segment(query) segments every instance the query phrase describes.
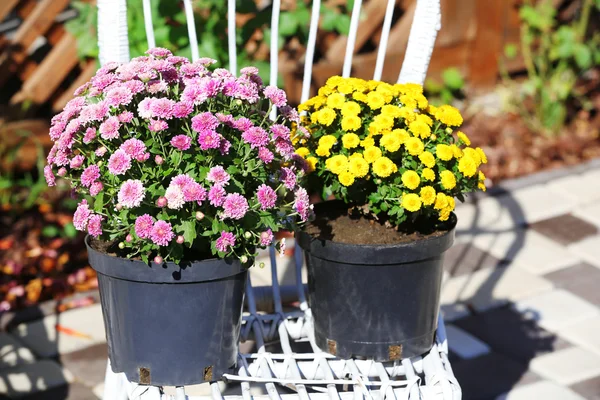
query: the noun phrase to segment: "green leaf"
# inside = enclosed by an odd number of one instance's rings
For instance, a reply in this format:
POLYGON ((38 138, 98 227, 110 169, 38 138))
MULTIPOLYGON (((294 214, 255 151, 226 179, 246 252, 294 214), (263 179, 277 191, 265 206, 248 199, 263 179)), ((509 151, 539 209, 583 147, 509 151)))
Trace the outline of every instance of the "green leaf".
POLYGON ((349 34, 349 30, 350 26, 351 18, 349 15, 345 14, 340 14, 336 19, 336 29, 340 34, 347 35, 349 34))
POLYGON ((584 70, 589 68, 592 64, 592 53, 589 47, 581 43, 577 43, 574 48, 574 57, 578 67, 584 70))
POLYGON ((442 78, 446 86, 452 90, 461 90, 464 86, 465 83, 462 76, 461 72, 456 68, 449 68, 444 70, 442 74, 442 78))
POLYGON ((74 223, 67 223, 64 227, 63 229, 65 236, 71 239, 75 238, 77 234, 77 231, 73 224, 74 223))
POLYGON ((298 28, 298 20, 296 14, 292 12, 282 12, 280 15, 279 27, 279 31, 280 35, 287 36, 291 36, 295 34, 298 28))
POLYGON ((57 237, 60 233, 60 231, 58 227, 54 225, 47 225, 43 227, 41 232, 44 237, 48 237, 50 238, 57 237))
POLYGON ((184 238, 186 243, 191 245, 193 243, 197 236, 196 228, 197 224, 195 220, 186 220, 181 222, 181 224, 179 228, 182 230, 184 238))
POLYGON ((99 212, 101 212, 104 206, 104 192, 100 192, 97 196, 94 197, 94 211, 99 212))
POLYGON ((321 22, 321 28, 325 31, 330 31, 328 32, 334 31, 337 25, 336 20, 340 14, 324 6, 322 6, 321 15, 322 15, 321 22))

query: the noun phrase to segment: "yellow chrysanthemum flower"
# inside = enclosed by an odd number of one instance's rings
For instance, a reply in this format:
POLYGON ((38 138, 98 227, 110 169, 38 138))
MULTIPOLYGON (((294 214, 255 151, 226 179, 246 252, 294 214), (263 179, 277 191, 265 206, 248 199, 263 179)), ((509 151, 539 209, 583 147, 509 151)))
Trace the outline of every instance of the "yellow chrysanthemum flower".
POLYGON ((467 146, 470 146, 471 142, 467 135, 461 131, 458 131, 457 133, 458 139, 462 142, 467 146))
POLYGON ((361 92, 354 92, 352 95, 353 99, 360 101, 364 103, 367 103, 368 100, 367 95, 361 92))
POLYGON ((420 197, 424 205, 428 206, 434 203, 436 199, 436 194, 435 189, 431 186, 426 186, 421 188, 420 193, 420 197))
POLYGON ((345 97, 343 94, 339 93, 333 93, 327 97, 327 105, 329 108, 336 109, 341 109, 343 105, 345 102, 345 97))
POLYGON ((393 129, 395 130, 391 131, 399 135, 400 140, 403 145, 411 136, 405 129, 393 129))
POLYGON ((450 213, 451 212, 446 209, 444 209, 440 211, 439 216, 439 220, 442 221, 446 221, 449 219, 450 213))
POLYGON ((449 190, 453 189, 456 185, 456 178, 454 174, 450 171, 446 170, 440 173, 440 178, 441 184, 444 189, 449 190))
POLYGON ((347 95, 353 92, 354 90, 354 88, 352 84, 348 82, 343 82, 338 85, 338 88, 339 92, 347 95))
POLYGON ((435 173, 432 169, 428 168, 424 168, 422 172, 422 175, 423 179, 430 181, 434 181, 435 179, 435 173))
POLYGON ((381 113, 390 117, 395 118, 400 117, 401 113, 400 108, 394 105, 384 105, 381 110, 381 113))
POLYGON ((424 149, 424 145, 423 143, 419 138, 415 137, 409 137, 404 144, 406 148, 410 155, 417 156, 422 153, 424 149))
POLYGON ((413 96, 417 102, 417 104, 418 108, 422 110, 427 109, 427 108, 429 104, 427 98, 421 93, 417 93, 413 95, 413 96))
POLYGON ((344 172, 348 171, 348 160, 346 156, 339 154, 326 160, 326 168, 335 174, 340 174, 344 172))
POLYGON ((448 204, 445 209, 445 210, 449 211, 449 212, 454 210, 455 206, 455 199, 451 196, 446 196, 446 199, 448 204))
POLYGON ((367 101, 366 100, 367 104, 373 110, 381 108, 385 103, 385 97, 381 93, 375 92, 370 92, 366 95, 367 101))
POLYGON ((350 159, 355 158, 359 158, 364 159, 363 154, 361 153, 355 152, 357 153, 354 153, 347 157, 350 159))
POLYGON ((318 146, 321 147, 321 146, 330 149, 333 145, 337 143, 337 139, 332 135, 324 135, 319 139, 318 146))
POLYGON ((409 189, 413 190, 417 188, 419 186, 420 182, 420 178, 417 172, 410 170, 403 172, 401 179, 403 184, 409 189))
POLYGON ((435 158, 432 153, 431 154, 429 151, 425 151, 419 155, 419 158, 424 165, 429 168, 433 168, 435 164, 435 158))
POLYGON ((401 135, 397 131, 399 130, 394 130, 393 132, 387 133, 382 136, 380 140, 380 144, 386 151, 390 152, 394 152, 398 151, 402 143, 401 135))
POLYGON ((374 138, 370 137, 367 137, 362 140, 361 141, 361 146, 366 149, 375 145, 375 141, 374 138))
POLYGON ((438 192, 440 193, 437 193, 435 202, 434 207, 436 209, 441 210, 447 207, 448 205, 447 197, 444 193, 438 192))
POLYGON ((421 199, 418 194, 412 193, 407 193, 409 194, 404 194, 402 198, 402 207, 406 210, 410 212, 414 212, 418 211, 421 207, 422 203, 421 199))
POLYGON ((308 167, 308 172, 313 172, 316 168, 317 162, 318 164, 318 159, 315 157, 312 156, 307 158, 306 159, 308 167))
POLYGON ((416 120, 416 113, 407 107, 401 107, 400 109, 401 117, 405 119, 406 123, 408 124, 416 120))
POLYGON ((361 111, 362 110, 359 104, 353 101, 349 101, 344 103, 341 109, 341 112, 343 116, 352 115, 358 115, 361 111))
POLYGON ((454 156, 454 157, 458 159, 458 158, 462 157, 463 153, 463 151, 455 144, 450 145, 450 146, 452 149, 454 156))
POLYGON ((304 147, 299 147, 301 148, 296 149, 295 153, 299 155, 304 158, 310 153, 310 150, 308 148, 304 147))
POLYGON ((485 181, 486 178, 484 173, 481 171, 479 171, 478 174, 478 180, 481 181, 485 181))
POLYGON ((360 140, 359 136, 353 133, 347 133, 342 136, 342 143, 344 148, 349 149, 355 148, 359 146, 360 142, 360 140))
POLYGON ((332 109, 328 107, 323 107, 318 113, 318 122, 323 125, 328 126, 330 126, 333 122, 337 116, 336 112, 332 109))
POLYGON ((487 189, 483 181, 480 181, 478 184, 478 189, 483 190, 481 191, 486 192, 487 189))
POLYGON ((377 92, 384 96, 386 103, 388 103, 392 100, 394 95, 394 91, 393 86, 387 83, 383 82, 379 82, 377 87, 376 90, 377 92))
POLYGON ((381 114, 378 115, 373 118, 373 123, 378 125, 380 128, 380 130, 391 129, 393 126, 394 122, 394 118, 387 115, 381 114))
POLYGON ((463 119, 460 113, 456 108, 449 105, 442 105, 436 109, 434 114, 435 118, 442 122, 444 124, 448 126, 459 126, 463 123, 463 119))
POLYGON ((481 160, 479 152, 472 148, 466 147, 463 151, 463 156, 472 158, 476 164, 476 168, 477 167, 481 164, 481 160))
POLYGON ((430 136, 431 134, 431 128, 425 122, 418 120, 414 121, 409 124, 409 129, 413 134, 414 136, 423 138, 424 139, 430 136))
POLYGON ((433 121, 428 115, 424 114, 419 114, 416 116, 416 120, 419 121, 420 121, 426 124, 430 127, 433 125, 433 121))
POLYGON ((458 167, 458 169, 463 175, 467 177, 471 177, 475 175, 477 171, 477 165, 475 160, 471 157, 466 154, 459 160, 458 167))
POLYGON ((335 89, 340 83, 344 82, 344 78, 340 76, 335 75, 328 78, 325 85, 332 89, 335 89))
MULTIPOLYGON (((365 161, 362 155, 359 157, 352 155, 349 160, 349 172, 353 174, 356 177, 361 178, 367 175, 369 171, 369 165, 367 161, 365 161)), ((354 154, 360 154, 359 152, 354 154)))
POLYGON ((345 186, 350 186, 354 183, 355 179, 354 175, 352 173, 348 172, 343 172, 338 175, 338 178, 341 184, 345 186))
POLYGON ((326 157, 330 156, 331 152, 330 151, 331 148, 330 147, 318 146, 318 147, 315 152, 318 156, 322 157, 326 157))
POLYGON ((322 86, 318 91, 318 95, 321 96, 327 96, 332 93, 333 93, 334 88, 333 88, 326 86, 322 86))
POLYGON ((384 178, 389 176, 393 173, 397 171, 397 167, 389 158, 385 157, 379 157, 373 164, 373 170, 374 174, 380 177, 384 178))
POLYGON ((436 154, 438 158, 444 161, 448 161, 452 159, 454 155, 453 151, 451 146, 444 144, 439 144, 437 145, 436 146, 436 154))
POLYGON ((403 105, 408 108, 413 109, 417 108, 417 100, 413 97, 410 95, 406 94, 400 96, 400 100, 403 105))
POLYGON ((377 160, 382 156, 382 153, 379 147, 373 146, 366 148, 363 153, 363 156, 366 161, 370 163, 374 163, 377 160))
POLYGON ((481 163, 486 164, 487 164, 488 160, 486 155, 484 151, 479 147, 478 147, 475 149, 477 153, 478 153, 480 157, 481 163))
POLYGON ((342 130, 347 131, 355 131, 359 129, 362 125, 362 121, 361 118, 356 115, 348 114, 350 115, 347 115, 343 116, 341 124, 342 130))

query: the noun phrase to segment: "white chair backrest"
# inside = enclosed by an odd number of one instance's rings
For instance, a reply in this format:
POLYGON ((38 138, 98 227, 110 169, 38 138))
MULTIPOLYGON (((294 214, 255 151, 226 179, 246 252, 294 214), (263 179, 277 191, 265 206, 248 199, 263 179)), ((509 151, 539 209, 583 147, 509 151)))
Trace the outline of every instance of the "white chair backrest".
MULTIPOLYGON (((441 15, 440 0, 416 0, 416 7, 404 60, 398 79, 399 83, 416 83, 423 84, 431 57, 437 33, 441 27, 441 15)), ((97 0, 98 12, 98 36, 101 64, 111 61, 129 61, 126 4, 126 0, 97 0)), ((305 62, 301 101, 307 100, 309 96, 313 61, 318 28, 321 0, 313 0, 305 62)), ((270 83, 276 85, 278 70, 278 40, 280 6, 281 0, 272 0, 272 7, 270 55, 271 64, 270 83)), ((383 68, 394 7, 397 0, 388 0, 382 30, 373 79, 380 80, 383 68)), ((347 77, 351 74, 352 60, 362 4, 362 0, 354 0, 348 39, 344 60, 342 76, 347 77)), ((237 66, 235 6, 236 0, 228 0, 228 33, 229 69, 233 74, 237 74, 237 66)), ((192 7, 192 0, 183 0, 192 52, 192 59, 196 60, 200 57, 192 7)), ((147 39, 149 48, 154 47, 155 42, 151 16, 150 0, 129 0, 133 1, 142 1, 147 39)))

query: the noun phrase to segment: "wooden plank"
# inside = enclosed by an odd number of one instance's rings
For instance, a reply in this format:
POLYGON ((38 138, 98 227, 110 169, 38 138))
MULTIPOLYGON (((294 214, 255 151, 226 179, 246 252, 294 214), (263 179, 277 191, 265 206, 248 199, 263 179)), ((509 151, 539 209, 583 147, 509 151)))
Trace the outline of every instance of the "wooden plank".
POLYGON ((16 104, 21 103, 26 100, 30 100, 37 104, 43 103, 49 99, 52 94, 58 87, 71 70, 78 62, 75 37, 69 33, 66 33, 30 77, 22 86, 20 91, 11 98, 11 104, 16 104))
POLYGON ((52 107, 53 112, 57 113, 61 111, 67 103, 67 102, 73 98, 73 94, 76 89, 91 79, 94 75, 97 69, 96 63, 94 60, 90 60, 82 69, 81 73, 79 75, 73 83, 53 102, 52 107))
MULTIPOLYGON (((64 34, 65 30, 64 26, 62 24, 54 23, 48 31, 46 35, 46 39, 48 43, 51 47, 57 44, 64 34)), ((27 58, 24 63, 23 62, 18 70, 19 77, 20 77, 22 81, 26 81, 28 79, 38 66, 37 60, 31 58, 27 58)))
MULTIPOLYGON (((385 15, 387 0, 372 0, 363 6, 361 12, 361 16, 357 31, 354 49, 354 54, 371 38, 376 29, 381 29, 381 25, 385 15)), ((335 60, 345 53, 348 36, 344 35, 338 37, 332 44, 325 54, 325 58, 331 61, 335 60)))
POLYGON ((439 32, 436 41, 436 46, 440 46, 444 47, 454 45, 466 40, 467 41, 474 39, 477 27, 475 18, 476 6, 477 0, 441 0, 442 28, 439 32))
POLYGON ((469 76, 468 80, 471 85, 479 90, 492 88, 496 83, 498 75, 498 65, 499 57, 502 51, 505 19, 508 15, 509 2, 492 1, 488 2, 484 2, 478 1, 476 7, 477 33, 471 47, 471 55, 468 65, 469 76))
POLYGON ((12 11, 19 1, 20 0, 2 0, 2 2, 0 2, 0 21, 3 21, 8 14, 12 11))
POLYGON ((30 136, 19 150, 13 163, 9 164, 6 160, 0 160, 0 170, 16 169, 18 171, 25 171, 30 170, 35 167, 38 159, 36 140, 43 146, 46 152, 51 148, 52 142, 48 134, 49 126, 48 120, 44 119, 35 119, 31 120, 25 120, 5 123, 0 121, 0 145, 9 148, 17 143, 21 140, 19 132, 29 132, 30 136))

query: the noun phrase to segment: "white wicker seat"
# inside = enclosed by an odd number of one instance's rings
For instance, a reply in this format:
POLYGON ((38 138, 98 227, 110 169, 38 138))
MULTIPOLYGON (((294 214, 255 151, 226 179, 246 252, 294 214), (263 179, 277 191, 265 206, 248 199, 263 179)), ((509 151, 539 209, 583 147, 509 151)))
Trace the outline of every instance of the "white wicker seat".
MULTIPOLYGON (((280 287, 274 249, 270 249, 272 285, 269 289, 274 313, 258 313, 256 294, 249 281, 247 286, 246 299, 249 313, 243 317, 242 340, 252 338, 256 343, 257 353, 239 355, 238 374, 225 376, 228 386, 224 393, 218 382, 211 383, 211 394, 206 396, 186 396, 184 387, 177 388, 175 397, 164 394, 162 388, 140 385, 127 381, 125 374, 115 374, 107 365, 104 400, 134 399, 156 400, 177 399, 235 399, 269 398, 273 400, 296 398, 303 400, 332 399, 430 399, 461 400, 461 391, 448 360, 448 349, 443 320, 439 318, 437 339, 431 351, 421 357, 388 363, 380 363, 367 360, 341 360, 320 351, 314 343, 311 314, 305 296, 302 281, 302 254, 299 248, 295 253, 296 286, 284 288, 280 287), (282 292, 294 291, 301 306, 293 311, 283 311, 282 292), (281 345, 277 352, 268 352, 266 344, 277 342, 281 345), (258 394, 251 388, 257 385, 265 387, 264 394, 258 394), (298 350, 298 344, 304 344, 305 351, 298 350)), ((404 62, 398 77, 399 82, 423 83, 441 20, 440 0, 418 0, 404 62)), ((129 61, 126 9, 126 0, 97 0, 98 8, 100 62, 129 61)), ((312 10, 305 62, 301 101, 308 99, 321 0, 313 0, 312 10)), ((388 1, 373 79, 379 80, 382 73, 395 0, 388 1)), ((343 68, 343 76, 350 76, 353 52, 362 0, 355 0, 343 68)), ((237 74, 235 35, 235 0, 228 0, 229 70, 237 74)), ((191 0, 184 0, 193 60, 199 57, 191 0)), ((150 0, 129 0, 143 2, 149 48, 155 46, 150 10, 150 0)), ((271 63, 270 82, 276 83, 278 59, 277 39, 271 43, 271 63)), ((272 38, 278 38, 280 0, 274 0, 271 24, 272 38)))

